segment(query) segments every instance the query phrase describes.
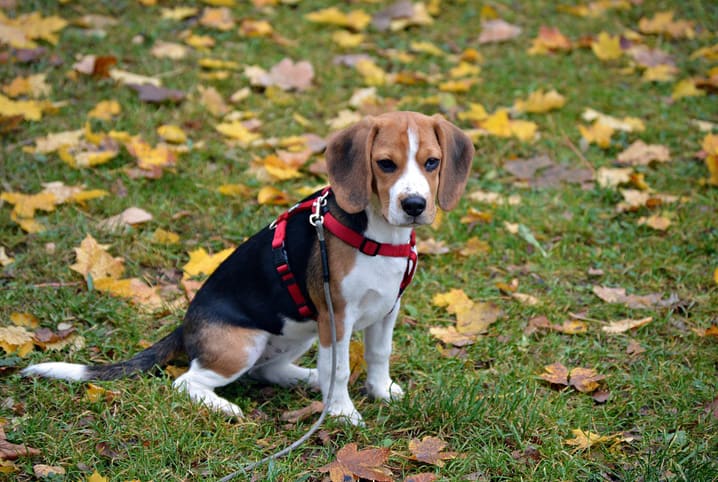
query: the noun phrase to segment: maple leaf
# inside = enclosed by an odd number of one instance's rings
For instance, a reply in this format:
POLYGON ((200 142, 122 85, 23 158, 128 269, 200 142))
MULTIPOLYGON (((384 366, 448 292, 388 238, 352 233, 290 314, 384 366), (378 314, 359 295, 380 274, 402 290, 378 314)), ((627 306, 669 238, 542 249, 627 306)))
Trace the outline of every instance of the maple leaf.
POLYGON ((626 132, 641 132, 645 130, 645 125, 641 119, 633 117, 625 117, 622 119, 607 115, 590 108, 586 108, 582 114, 582 119, 588 122, 592 122, 596 121, 615 130, 626 132))
POLYGON ((193 251, 189 252, 190 259, 182 268, 184 273, 183 277, 184 279, 201 275, 209 275, 235 250, 232 248, 228 248, 211 255, 208 254, 205 249, 201 247, 193 251))
POLYGON ((644 18, 639 19, 639 29, 642 33, 651 34, 663 34, 675 38, 684 38, 682 37, 692 38, 696 35, 693 26, 693 22, 685 20, 674 20, 674 11, 665 11, 655 13, 654 17, 650 19, 644 18))
POLYGON ((672 100, 678 100, 685 97, 688 97, 705 96, 707 92, 701 89, 697 88, 695 80, 691 79, 684 79, 675 84, 671 96, 672 100))
POLYGON ((121 106, 117 101, 113 100, 99 102, 88 114, 88 118, 94 118, 109 121, 114 117, 120 114, 121 110, 121 106))
POLYGON ((178 126, 169 124, 165 124, 158 127, 156 131, 158 135, 168 142, 175 144, 182 144, 186 143, 187 139, 186 133, 178 126))
POLYGON ((617 156, 618 161, 623 164, 636 165, 648 165, 653 162, 666 162, 670 161, 670 151, 666 146, 655 144, 648 145, 641 140, 637 140, 617 156))
POLYGON ((702 148, 706 155, 704 161, 709 172, 708 184, 718 186, 718 135, 707 134, 702 143, 702 148))
POLYGON ((112 257, 107 251, 108 245, 101 245, 88 233, 81 243, 79 248, 74 248, 76 255, 76 263, 70 266, 70 269, 79 273, 86 277, 90 276, 94 279, 98 279, 107 277, 114 278, 119 278, 124 271, 123 259, 112 257))
POLYGON ((571 50, 573 47, 572 43, 567 37, 562 34, 558 28, 552 27, 541 26, 536 38, 532 40, 532 45, 527 52, 531 55, 537 55, 546 54, 550 52, 565 51, 571 50))
POLYGON ((521 34, 522 30, 520 27, 511 24, 501 19, 495 19, 481 22, 481 32, 478 39, 479 44, 504 42, 515 38, 521 34))
POLYGON ((273 186, 263 186, 258 193, 257 198, 257 202, 262 205, 288 205, 290 202, 289 196, 284 192, 278 189, 273 186))
POLYGON ((576 450, 587 450, 595 446, 613 442, 614 444, 631 441, 634 438, 624 436, 621 434, 617 434, 604 436, 588 431, 584 431, 580 429, 571 430, 575 438, 571 439, 567 439, 564 441, 567 445, 574 446, 576 450))
POLYGON ((580 392, 585 393, 590 393, 595 391, 599 386, 598 382, 606 378, 606 376, 598 374, 594 369, 577 367, 572 369, 569 374, 569 381, 570 385, 580 392))
POLYGON ((614 132, 614 128, 611 126, 604 123, 599 120, 593 123, 591 126, 587 127, 583 125, 579 125, 578 127, 582 137, 589 144, 593 143, 601 148, 606 149, 611 146, 611 137, 614 132))
POLYGON ((339 481, 344 482, 348 476, 352 481, 355 477, 383 482, 392 482, 393 478, 390 470, 382 465, 388 461, 390 449, 386 448, 375 448, 358 451, 356 443, 351 443, 346 445, 337 451, 335 461, 327 465, 320 468, 320 472, 329 472, 332 482, 339 481))
POLYGON ((34 346, 32 333, 22 326, 9 326, 7 327, 0 327, 0 347, 9 355, 16 354, 20 357, 23 358, 32 351, 34 346))
POLYGON ((355 63, 355 68, 357 71, 363 78, 365 84, 371 86, 380 86, 387 83, 387 75, 385 71, 375 64, 374 60, 368 59, 361 59, 355 63))
POLYGON ((601 32, 596 40, 591 43, 591 48, 595 55, 602 61, 613 60, 620 58, 623 54, 620 43, 620 36, 613 36, 605 32, 601 32))
POLYGON ((200 25, 222 31, 228 31, 235 27, 235 23, 231 10, 225 7, 218 8, 205 8, 199 20, 200 25))
POLYGON ((91 383, 88 383, 86 389, 84 399, 92 403, 96 403, 101 401, 110 402, 115 398, 121 394, 119 391, 112 391, 91 383))
POLYGON ((514 105, 515 109, 522 112, 543 113, 563 107, 566 101, 564 97, 555 90, 552 90, 546 93, 540 89, 539 90, 532 92, 526 100, 517 100, 514 105))
POLYGON ((43 97, 49 95, 51 92, 51 86, 46 83, 46 73, 41 73, 39 74, 32 75, 25 77, 19 76, 13 79, 11 83, 3 86, 2 91, 10 97, 17 97, 22 95, 26 95, 35 98, 43 97))
POLYGON ((94 470, 94 472, 87 478, 87 482, 109 482, 108 478, 103 476, 96 470, 94 470))
POLYGON ((157 40, 150 50, 150 53, 157 58, 168 58, 174 60, 179 60, 185 58, 189 51, 184 45, 176 43, 157 40))
POLYGON ((562 363, 557 362, 550 365, 546 365, 544 368, 545 372, 538 377, 553 384, 560 385, 568 386, 568 379, 569 371, 562 363))
POLYGON ((442 450, 448 446, 448 443, 441 439, 433 436, 425 436, 422 440, 414 439, 410 440, 408 447, 414 460, 427 463, 441 467, 444 465, 444 460, 448 460, 456 458, 458 454, 455 452, 442 452, 442 450))
POLYGON ((235 141, 241 146, 245 147, 249 146, 252 142, 258 140, 261 136, 247 128, 242 121, 236 120, 235 121, 217 124, 215 128, 218 132, 235 141))
POLYGON ((0 95, 0 117, 9 117, 20 116, 26 120, 33 121, 38 121, 42 118, 43 112, 47 108, 47 104, 32 100, 23 100, 15 101, 1 94, 0 95))

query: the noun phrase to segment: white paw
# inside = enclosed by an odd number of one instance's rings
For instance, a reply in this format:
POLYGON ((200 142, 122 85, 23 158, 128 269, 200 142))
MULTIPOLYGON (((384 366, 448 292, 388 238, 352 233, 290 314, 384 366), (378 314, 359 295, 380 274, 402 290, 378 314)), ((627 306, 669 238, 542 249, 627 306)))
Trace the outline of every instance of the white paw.
POLYGON ((328 411, 328 414, 333 417, 338 418, 345 422, 355 426, 364 426, 363 418, 359 412, 355 408, 352 403, 339 405, 337 404, 333 404, 328 411))
POLYGON ((223 399, 219 399, 221 400, 211 404, 205 403, 211 408, 215 410, 219 411, 230 417, 239 418, 244 418, 243 412, 240 407, 235 404, 223 399))
POLYGON ((367 383, 367 390, 371 398, 388 402, 399 400, 403 398, 405 393, 401 386, 391 381, 387 384, 382 384, 382 386, 378 386, 367 383))
POLYGON ((315 368, 311 368, 313 369, 308 369, 308 375, 305 381, 311 388, 318 389, 320 388, 318 370, 315 368))

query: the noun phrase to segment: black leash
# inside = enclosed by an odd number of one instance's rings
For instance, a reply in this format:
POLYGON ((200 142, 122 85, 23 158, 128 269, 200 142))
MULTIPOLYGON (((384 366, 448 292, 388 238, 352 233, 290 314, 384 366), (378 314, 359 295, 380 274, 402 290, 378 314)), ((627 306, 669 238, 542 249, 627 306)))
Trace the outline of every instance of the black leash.
POLYGON ((217 482, 225 482, 233 479, 241 474, 248 475, 249 472, 266 463, 284 456, 296 449, 309 439, 320 427, 325 419, 332 400, 336 374, 336 349, 337 339, 335 317, 329 284, 330 275, 322 212, 322 208, 326 205, 326 199, 328 194, 324 194, 315 200, 313 213, 309 216, 309 222, 315 227, 319 244, 323 275, 323 285, 326 304, 330 322, 331 340, 331 353, 332 365, 329 389, 319 418, 303 436, 287 447, 258 461, 245 465, 240 469, 222 478, 217 482))

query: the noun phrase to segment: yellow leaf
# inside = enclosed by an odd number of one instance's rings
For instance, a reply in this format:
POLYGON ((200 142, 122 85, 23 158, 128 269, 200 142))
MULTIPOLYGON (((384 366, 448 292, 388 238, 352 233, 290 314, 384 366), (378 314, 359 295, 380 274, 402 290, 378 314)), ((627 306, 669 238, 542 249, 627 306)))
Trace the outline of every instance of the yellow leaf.
POLYGON ((639 21, 639 29, 642 33, 651 34, 664 34, 674 38, 684 38, 682 37, 692 38, 696 35, 693 26, 693 22, 685 20, 674 20, 674 11, 661 11, 656 13, 652 19, 642 18, 639 21))
POLYGON ((472 303, 470 309, 456 313, 457 320, 456 325, 457 332, 469 335, 478 335, 486 332, 489 326, 495 322, 501 315, 502 311, 494 305, 489 303, 472 303))
MULTIPOLYGON (((116 391, 111 391, 97 385, 90 383, 87 384, 84 400, 94 403, 102 401, 109 402, 116 397, 120 395, 120 392, 116 391)), ((96 472, 87 480, 93 482, 107 481, 107 479, 101 476, 96 472)))
POLYGON ((41 210, 49 212, 54 211, 57 200, 56 196, 51 192, 42 192, 33 195, 29 195, 13 192, 4 192, 0 195, 0 199, 14 205, 13 213, 20 218, 33 218, 36 210, 41 210))
POLYGON ((469 102, 469 110, 463 112, 459 112, 457 116, 459 120, 466 120, 476 122, 480 122, 485 120, 489 117, 487 112, 481 103, 475 103, 469 102))
POLYGON ((57 16, 53 16, 43 17, 40 12, 36 11, 28 14, 24 14, 12 19, 3 16, 0 32, 0 39, 4 39, 9 36, 8 43, 15 48, 34 48, 38 45, 31 41, 40 39, 56 45, 58 41, 58 37, 57 33, 67 26, 68 22, 57 16))
POLYGON ((454 92, 461 93, 468 92, 471 88, 478 80, 474 78, 467 78, 458 80, 446 81, 439 84, 439 90, 446 92, 454 92))
POLYGON ((638 328, 647 324, 653 321, 653 317, 648 317, 640 319, 625 319, 610 323, 602 328, 604 332, 613 334, 626 332, 632 329, 638 328))
POLYGON ((713 279, 716 284, 718 284, 718 269, 717 267, 714 271, 713 275, 713 279))
POLYGON ((476 342, 476 334, 467 334, 458 332, 455 326, 449 326, 447 327, 430 327, 429 333, 434 336, 446 344, 450 344, 458 347, 470 345, 476 342))
POLYGON ((94 279, 94 286, 98 291, 107 293, 114 296, 129 299, 135 304, 140 305, 150 310, 158 308, 162 305, 162 300, 157 291, 157 287, 154 288, 149 286, 137 278, 123 279, 104 278, 94 279))
POLYGON ((74 249, 76 253, 76 263, 69 268, 85 276, 91 275, 93 280, 108 277, 118 279, 124 271, 123 259, 112 257, 107 251, 108 245, 101 245, 88 233, 85 239, 81 242, 80 247, 74 249))
POLYGON ((686 97, 705 96, 706 92, 696 87, 694 80, 690 79, 684 79, 675 84, 673 91, 671 96, 673 100, 677 100, 686 97))
POLYGON ((66 147, 61 147, 58 152, 62 160, 72 167, 92 167, 98 165, 105 164, 118 155, 119 151, 115 150, 105 150, 74 152, 66 147))
POLYGON ((510 137, 512 133, 508 113, 505 109, 499 109, 491 115, 480 125, 491 134, 500 137, 510 137))
POLYGON ((250 189, 246 185, 238 184, 225 184, 218 187, 217 191, 224 195, 237 197, 244 196, 248 196, 250 193, 250 189))
POLYGON ((594 53, 599 59, 604 61, 617 59, 621 57, 623 53, 620 44, 620 35, 613 36, 605 32, 602 32, 598 34, 598 39, 591 43, 591 47, 594 53))
POLYGON ((205 8, 199 20, 199 24, 203 26, 216 29, 222 31, 229 31, 234 27, 235 23, 230 9, 226 7, 221 7, 217 8, 205 8))
POLYGON ((385 84, 387 80, 386 77, 386 72, 378 66, 371 60, 367 59, 361 59, 355 65, 356 69, 362 76, 366 85, 375 86, 380 86, 385 84))
POLYGON ((4 267, 9 265, 13 263, 14 262, 14 258, 7 255, 6 251, 4 246, 0 246, 0 266, 4 267))
POLYGON ((449 72, 449 76, 455 79, 464 77, 473 76, 478 76, 481 70, 479 66, 472 64, 468 62, 462 61, 457 66, 450 69, 449 72))
POLYGON ((351 48, 359 46, 364 40, 364 35, 359 33, 353 34, 345 30, 340 30, 332 33, 332 42, 338 45, 343 48, 351 48))
POLYGON ((216 59, 210 58, 203 58, 198 61, 200 67, 207 69, 224 69, 237 70, 240 68, 240 64, 236 62, 227 60, 216 59))
POLYGON ((213 255, 209 255, 204 248, 199 248, 196 250, 189 252, 190 260, 183 266, 184 278, 188 278, 201 275, 210 275, 225 259, 231 255, 234 250, 233 248, 227 248, 213 255))
POLYGON ((95 470, 92 475, 88 477, 87 482, 109 482, 108 478, 104 477, 97 472, 97 470, 95 470))
POLYGON ((139 137, 133 137, 125 146, 129 153, 136 158, 138 167, 142 169, 150 170, 157 167, 164 167, 174 165, 176 160, 176 153, 166 145, 159 144, 154 148, 139 137))
POLYGON ((362 10, 354 10, 347 14, 343 13, 337 7, 330 7, 321 10, 315 11, 305 15, 305 18, 312 22, 335 25, 350 28, 357 31, 364 30, 371 20, 371 16, 366 13, 362 10))
POLYGON ((9 84, 3 86, 2 90, 10 97, 17 97, 22 95, 26 95, 35 98, 37 98, 49 95, 51 91, 51 86, 46 83, 46 74, 44 73, 27 76, 26 77, 18 76, 9 84))
POLYGON ((154 232, 152 238, 152 242, 159 244, 169 245, 174 244, 178 244, 180 240, 180 236, 176 233, 162 229, 163 228, 157 228, 154 232))
POLYGON ((274 32, 272 25, 267 20, 259 20, 245 19, 241 22, 239 31, 241 35, 248 37, 270 37, 274 32))
POLYGON ((186 44, 192 47, 197 49, 204 50, 208 49, 214 46, 216 42, 214 38, 210 36, 206 35, 200 35, 192 34, 184 40, 186 44))
POLYGON ((469 207, 466 214, 459 221, 464 224, 483 223, 488 223, 492 221, 493 215, 489 212, 484 211, 480 211, 472 207, 469 207))
POLYGON ((246 147, 254 141, 260 138, 260 135, 252 132, 244 126, 241 121, 233 121, 228 123, 221 123, 215 126, 215 129, 222 134, 229 138, 237 141, 241 146, 246 147))
POLYGON ((33 334, 24 327, 22 326, 10 326, 6 327, 0 327, 0 346, 8 355, 15 354, 21 357, 25 357, 34 348, 33 339, 33 334))
POLYGON ((471 237, 473 238, 468 239, 464 245, 464 247, 459 250, 459 254, 463 256, 473 256, 477 255, 486 254, 491 251, 490 245, 486 242, 476 237, 471 237))
POLYGON ((35 152, 44 153, 50 153, 55 151, 64 146, 74 146, 78 144, 85 131, 81 129, 71 131, 67 131, 50 134, 44 137, 39 137, 35 139, 35 152))
POLYGON ((262 205, 285 205, 289 204, 289 199, 288 195, 284 192, 272 186, 264 186, 259 192, 257 198, 257 202, 262 205))
POLYGON ((706 154, 704 161, 709 172, 709 177, 707 181, 710 185, 718 186, 718 135, 711 134, 707 134, 702 143, 702 147, 706 154))
POLYGON ((574 439, 566 439, 564 442, 568 445, 576 447, 576 450, 587 450, 596 445, 604 444, 610 442, 620 441, 621 437, 616 435, 604 436, 587 431, 584 431, 580 429, 575 429, 571 431, 574 435, 574 439))
POLYGON ((179 60, 185 58, 189 50, 188 48, 181 44, 171 42, 157 41, 149 52, 154 56, 160 58, 168 58, 174 60, 179 60))
POLYGON ((101 101, 88 113, 88 117, 93 118, 109 121, 115 116, 120 114, 121 110, 121 106, 117 101, 113 100, 106 101, 101 101))
POLYGON ((649 67, 644 70, 641 80, 645 82, 666 82, 674 80, 675 76, 678 72, 678 70, 675 66, 667 64, 660 64, 655 66, 649 67))
POLYGON ((474 304, 474 302, 467 296, 463 290, 459 289, 453 289, 447 292, 435 294, 431 302, 436 306, 441 307, 445 307, 450 314, 454 314, 465 313, 471 310, 474 304))
POLYGON ((619 119, 594 110, 587 107, 581 117, 588 122, 598 121, 605 125, 617 130, 628 132, 641 132, 645 130, 644 122, 641 119, 633 117, 624 117, 623 119, 619 119))
POLYGON ((716 45, 701 48, 695 51, 691 54, 690 59, 703 58, 713 61, 718 60, 718 42, 716 45))
POLYGON ((589 144, 593 143, 604 149, 610 148, 611 141, 611 137, 614 131, 614 128, 599 121, 588 127, 581 125, 578 126, 580 132, 582 136, 589 144))
POLYGON ((659 215, 655 214, 648 217, 640 217, 637 221, 637 225, 645 225, 655 230, 661 231, 665 231, 669 228, 672 223, 670 219, 659 215))
POLYGON ((536 123, 530 121, 518 120, 510 120, 510 130, 512 135, 520 140, 525 141, 533 140, 536 136, 536 132, 538 127, 536 123))
POLYGON ((14 312, 10 314, 10 319, 12 323, 16 326, 20 326, 32 328, 38 328, 40 324, 39 320, 32 313, 26 313, 14 312))
POLYGON ((26 100, 14 101, 0 93, 0 116, 10 117, 17 116, 22 116, 25 120, 36 121, 40 120, 45 106, 44 104, 36 101, 26 100))
POLYGON ((286 180, 301 177, 301 174, 295 166, 291 166, 275 155, 268 155, 263 161, 263 165, 267 172, 276 180, 286 180))
POLYGON ((203 3, 213 6, 222 7, 220 6, 228 7, 232 7, 236 5, 236 0, 202 0, 203 3))
POLYGON ((10 216, 14 221, 19 224, 21 228, 26 232, 31 234, 33 233, 37 233, 45 231, 45 227, 34 219, 30 219, 16 218, 14 216, 10 216))
POLYGON ((432 55, 439 56, 443 56, 446 54, 442 50, 432 43, 427 41, 411 41, 409 45, 410 51, 415 52, 426 53, 432 55))
POLYGON ((180 144, 184 144, 187 140, 186 134, 179 126, 173 125, 162 125, 157 128, 157 134, 161 137, 166 141, 171 143, 180 144))
POLYGON ((517 100, 514 105, 515 109, 522 112, 543 113, 563 107, 566 101, 564 97, 555 90, 545 93, 540 88, 539 90, 532 92, 526 100, 517 100))

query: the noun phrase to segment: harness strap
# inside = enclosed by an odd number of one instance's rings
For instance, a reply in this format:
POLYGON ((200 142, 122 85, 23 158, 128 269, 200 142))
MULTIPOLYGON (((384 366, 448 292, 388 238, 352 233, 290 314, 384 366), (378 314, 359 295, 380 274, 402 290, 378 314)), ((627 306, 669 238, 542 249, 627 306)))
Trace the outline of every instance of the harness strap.
MULTIPOLYGON (((415 232, 412 230, 409 243, 405 244, 396 244, 381 243, 365 237, 361 234, 344 225, 329 212, 328 208, 324 208, 323 217, 324 227, 335 236, 364 254, 370 256, 382 256, 407 258, 407 267, 400 285, 399 297, 413 279, 417 263, 415 232)), ((312 210, 317 199, 322 197, 331 189, 327 187, 312 197, 295 205, 287 211, 281 214, 272 224, 274 231, 272 245, 275 268, 282 282, 296 306, 300 316, 307 318, 316 315, 303 293, 290 267, 285 246, 287 224, 289 217, 302 212, 312 210)))

